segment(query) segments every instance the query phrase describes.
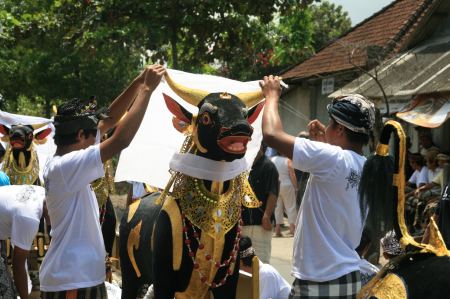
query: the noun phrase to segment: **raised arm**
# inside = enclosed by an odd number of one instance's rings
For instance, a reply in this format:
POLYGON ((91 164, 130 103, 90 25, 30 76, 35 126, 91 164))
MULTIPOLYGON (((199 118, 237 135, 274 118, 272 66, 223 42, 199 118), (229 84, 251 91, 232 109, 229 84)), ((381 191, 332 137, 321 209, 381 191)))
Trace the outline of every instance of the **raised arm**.
POLYGON ((105 141, 100 144, 100 152, 102 161, 105 162, 124 149, 130 144, 136 133, 141 123, 144 116, 152 93, 159 83, 166 69, 159 65, 151 65, 145 70, 144 79, 141 84, 138 84, 138 92, 133 104, 126 115, 123 120, 120 121, 113 135, 105 141))
POLYGON ((102 136, 108 132, 109 130, 117 125, 119 121, 130 107, 136 98, 140 91, 144 83, 146 68, 132 82, 111 104, 109 107, 108 118, 99 122, 98 128, 102 136))
POLYGON ((290 159, 292 159, 295 140, 295 137, 288 134, 284 131, 278 111, 278 104, 281 91, 279 76, 273 77, 272 75, 268 77, 266 76, 259 82, 265 97, 265 105, 262 123, 262 127, 264 142, 269 146, 275 149, 290 159))

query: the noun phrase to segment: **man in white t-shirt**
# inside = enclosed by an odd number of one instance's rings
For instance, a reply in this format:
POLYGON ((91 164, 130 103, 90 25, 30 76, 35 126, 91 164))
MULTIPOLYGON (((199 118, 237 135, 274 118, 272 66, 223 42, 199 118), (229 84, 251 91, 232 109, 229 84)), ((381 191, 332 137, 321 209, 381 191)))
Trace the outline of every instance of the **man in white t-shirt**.
POLYGON ((52 240, 40 270, 41 298, 106 298, 105 281, 105 260, 106 254, 99 222, 99 207, 90 183, 103 176, 103 163, 111 158, 129 145, 137 131, 145 113, 151 94, 158 84, 165 70, 162 66, 154 65, 146 68, 111 105, 106 117, 103 110, 96 110, 95 102, 74 100, 61 105, 54 119, 56 152, 54 157, 47 162, 44 171, 45 185, 47 193, 47 205, 52 224, 51 236, 52 240), (97 145, 96 137, 102 136, 112 127, 116 127, 114 135, 97 145))
MULTIPOLYGON (((37 233, 43 210, 43 204, 45 197, 45 190, 43 187, 30 185, 14 185, 12 186, 4 186, 0 187, 0 240, 5 240, 9 237, 13 246, 12 261, 14 281, 18 294, 22 299, 27 298, 29 293, 28 282, 28 277, 26 267, 26 261, 34 239, 37 233)), ((6 298, 14 292, 12 286, 6 289, 0 288, 0 298, 6 298)), ((0 277, 4 277, 8 274, 6 270, 4 257, 0 257, 0 277)))
POLYGON ((298 298, 355 297, 361 286, 359 269, 360 259, 355 249, 359 244, 363 228, 363 222, 357 193, 361 172, 366 159, 363 155, 363 145, 367 143, 374 123, 374 105, 362 96, 355 94, 347 95, 337 99, 327 106, 330 119, 327 128, 316 119, 309 124, 310 140, 303 138, 297 138, 284 132, 278 112, 278 103, 281 90, 278 77, 269 76, 260 82, 266 101, 262 127, 265 142, 292 160, 293 167, 302 171, 309 172, 310 176, 304 195, 297 220, 297 227, 294 238, 293 275, 295 279, 289 298, 298 298))

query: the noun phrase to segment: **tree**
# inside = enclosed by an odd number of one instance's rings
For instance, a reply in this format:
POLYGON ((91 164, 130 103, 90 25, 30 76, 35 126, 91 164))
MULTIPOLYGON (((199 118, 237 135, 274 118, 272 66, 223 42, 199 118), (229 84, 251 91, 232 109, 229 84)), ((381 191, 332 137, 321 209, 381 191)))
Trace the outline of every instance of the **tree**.
POLYGON ((289 9, 287 13, 279 18, 279 24, 275 26, 275 41, 273 54, 271 58, 271 63, 283 68, 300 63, 306 59, 351 28, 351 21, 348 16, 347 12, 343 11, 342 6, 337 6, 327 1, 323 1, 319 4, 310 5, 305 10, 294 6, 289 9))
POLYGON ((130 0, 126 1, 108 0, 3 0, 0 4, 0 90, 6 109, 13 112, 20 112, 27 104, 36 110, 36 114, 49 116, 53 104, 75 97, 84 98, 96 94, 101 106, 111 101, 139 71, 142 65, 150 61, 165 63, 170 67, 193 72, 215 72, 232 78, 249 79, 262 74, 258 54, 272 49, 271 22, 275 15, 284 15, 293 6, 306 8, 313 0, 252 0, 248 1, 210 0, 162 0, 146 1, 130 0))
POLYGON ((351 27, 351 21, 346 11, 344 11, 341 5, 336 5, 327 1, 323 1, 320 5, 313 5, 309 7, 312 16, 313 24, 312 45, 315 52, 316 52, 348 31, 351 27))
POLYGON ((278 26, 276 30, 277 37, 275 38, 274 53, 272 61, 274 63, 285 67, 291 65, 296 64, 310 56, 311 50, 313 30, 312 15, 310 10, 294 8, 287 15, 280 17, 278 26))

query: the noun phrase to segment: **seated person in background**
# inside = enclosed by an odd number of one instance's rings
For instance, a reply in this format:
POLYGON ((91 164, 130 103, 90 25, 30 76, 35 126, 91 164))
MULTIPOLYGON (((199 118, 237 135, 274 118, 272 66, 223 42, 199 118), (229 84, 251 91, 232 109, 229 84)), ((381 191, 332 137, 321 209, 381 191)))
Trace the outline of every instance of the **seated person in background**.
POLYGON ((417 201, 416 203, 414 193, 416 189, 421 187, 427 184, 428 180, 428 169, 425 165, 423 156, 418 153, 410 154, 408 158, 410 166, 414 169, 414 173, 412 175, 406 183, 405 194, 406 201, 405 202, 405 219, 409 229, 413 232, 413 227, 415 216, 417 201))
POLYGON ((427 172, 427 183, 418 188, 414 192, 414 198, 415 213, 414 224, 415 226, 423 229, 427 225, 428 217, 424 213, 425 207, 429 204, 438 199, 438 197, 441 193, 441 186, 438 180, 436 184, 434 181, 442 170, 438 165, 437 158, 438 152, 430 150, 426 153, 425 159, 428 171, 427 172))
POLYGON ((428 190, 432 190, 438 187, 439 192, 439 196, 443 191, 444 182, 442 181, 444 180, 443 173, 443 169, 448 165, 450 161, 450 157, 444 154, 441 153, 436 156, 436 160, 438 167, 438 171, 437 173, 429 183, 417 189, 416 192, 420 194, 428 190))
POLYGON ((430 129, 425 128, 421 127, 416 128, 418 129, 419 141, 420 153, 422 156, 426 156, 429 151, 439 151, 439 148, 435 146, 432 139, 432 135, 430 129))
POLYGON ((363 287, 367 283, 379 272, 379 268, 374 265, 366 260, 366 255, 369 249, 372 244, 371 234, 368 228, 364 228, 359 246, 355 250, 359 255, 361 259, 360 265, 361 279, 361 283, 363 287))
POLYGON ((410 188, 405 191, 412 193, 410 192, 414 190, 415 189, 421 187, 421 186, 426 184, 428 179, 428 170, 425 165, 424 157, 418 153, 412 153, 414 154, 410 154, 408 160, 410 165, 414 170, 413 174, 412 175, 408 180, 405 185, 410 188))
POLYGON ((402 249, 398 239, 394 230, 387 232, 385 236, 381 239, 381 246, 383 251, 383 255, 385 259, 389 261, 390 260, 406 252, 402 249))
MULTIPOLYGON (((26 185, 0 186, 0 240, 5 240, 10 237, 13 247, 12 260, 13 274, 15 287, 21 299, 28 298, 29 292, 28 278, 26 264, 27 258, 38 229, 43 210, 43 204, 45 196, 45 188, 38 186, 26 185)), ((0 298, 14 298, 14 289, 6 264, 6 258, 0 256, 0 298), (4 281, 11 285, 4 286, 4 281)))
MULTIPOLYGON (((433 217, 437 225, 447 247, 450 248, 450 164, 443 165, 441 186, 442 188, 442 192, 440 198, 435 207, 434 212, 435 213, 433 217)), ((428 243, 429 239, 429 225, 422 239, 422 243, 428 243)))
MULTIPOLYGON (((265 264, 259 260, 259 287, 260 299, 287 299, 290 293, 291 287, 283 277, 278 273, 276 269, 269 264, 265 264)), ((255 255, 255 251, 252 246, 252 240, 248 237, 245 236, 240 239, 239 245, 240 265, 240 269, 248 273, 252 274, 252 260, 255 255)))

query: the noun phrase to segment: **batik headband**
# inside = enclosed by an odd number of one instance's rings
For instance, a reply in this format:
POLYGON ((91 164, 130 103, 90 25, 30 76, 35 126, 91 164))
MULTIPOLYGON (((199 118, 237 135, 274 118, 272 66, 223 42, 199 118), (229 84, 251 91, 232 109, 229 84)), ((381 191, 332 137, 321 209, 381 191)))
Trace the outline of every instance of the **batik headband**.
POLYGON ((240 251, 240 258, 245 258, 250 256, 254 256, 255 255, 255 251, 253 247, 250 247, 242 251, 240 251))
POLYGON ((375 120, 375 111, 374 104, 361 95, 357 94, 350 94, 334 99, 332 103, 327 106, 327 109, 331 117, 337 122, 352 131, 359 133, 369 134, 370 131, 373 127, 375 120))
POLYGON ((384 252, 391 255, 399 255, 405 252, 404 251, 403 249, 402 249, 394 231, 389 231, 381 240, 381 244, 384 252))

